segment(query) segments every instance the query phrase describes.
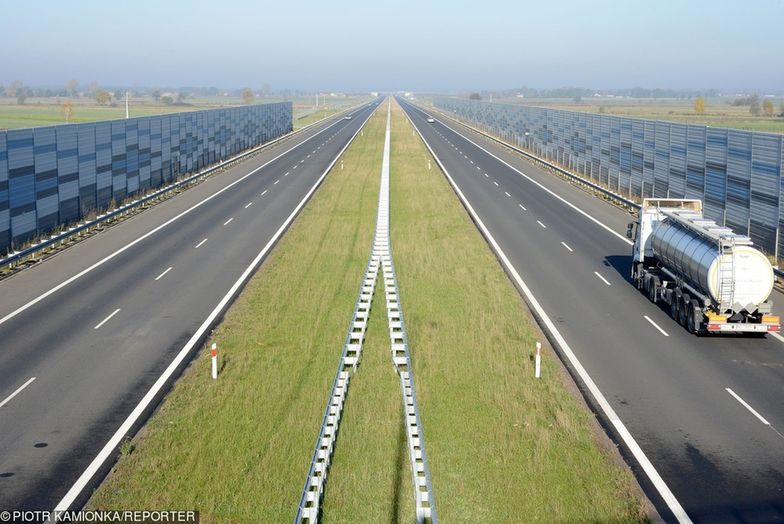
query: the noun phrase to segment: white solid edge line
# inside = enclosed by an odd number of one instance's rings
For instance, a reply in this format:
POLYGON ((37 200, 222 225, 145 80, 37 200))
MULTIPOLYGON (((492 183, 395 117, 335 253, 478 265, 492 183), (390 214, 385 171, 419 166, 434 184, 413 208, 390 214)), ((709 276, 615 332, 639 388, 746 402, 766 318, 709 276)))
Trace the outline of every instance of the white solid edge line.
POLYGON ((611 286, 611 283, 604 278, 601 274, 596 271, 593 273, 604 282, 607 286, 611 286))
POLYGON ((229 223, 233 221, 234 218, 233 217, 229 219, 225 222, 224 222, 223 226, 225 226, 229 224, 229 223))
POLYGON ((32 377, 29 379, 12 393, 1 402, 0 403, 0 409, 4 406, 9 402, 23 390, 31 383, 36 379, 36 377, 32 377))
POLYGON ((174 268, 170 266, 154 279, 156 281, 157 281, 167 274, 167 273, 173 269, 174 268))
POLYGON ((573 249, 564 242, 562 240, 561 244, 570 252, 573 252, 573 249))
POLYGON ((134 240, 54 287, 0 318, 0 325, 66 286, 110 260, 167 226, 246 179, 273 162, 306 143, 310 140, 334 126, 344 121, 340 119, 295 145, 234 181, 163 223, 134 240))
POLYGON ((203 240, 198 243, 195 247, 195 249, 197 249, 205 243, 205 242, 209 239, 205 238, 203 240))
POLYGON ((97 455, 57 505, 54 511, 67 511, 105 461, 109 458, 113 451, 131 428, 196 344, 207 331, 215 320, 260 263, 271 248, 314 193, 338 159, 353 141, 376 110, 376 107, 345 145, 272 237, 241 275, 184 346, 97 455))
POLYGON ((120 311, 120 308, 117 308, 110 314, 95 326, 94 327, 95 330, 99 329, 102 326, 107 322, 120 311))
POLYGON ((511 275, 560 347, 563 352, 608 419, 612 424, 653 485, 677 520, 683 524, 692 522, 665 482, 604 396, 547 314, 484 224, 415 124, 418 133, 468 211, 511 275))
POLYGON ((656 323, 648 316, 647 315, 643 315, 644 318, 653 326, 660 332, 665 336, 669 337, 669 334, 656 323))
POLYGON ((632 246, 633 242, 589 214, 542 184, 524 173, 504 160, 494 154, 453 128, 442 121, 438 121, 445 127, 449 129, 456 134, 513 170, 525 178, 587 218, 628 244, 632 246))
POLYGON ((749 411, 756 417, 764 424, 770 426, 770 423, 763 417, 753 408, 730 388, 724 388, 730 394, 749 411))

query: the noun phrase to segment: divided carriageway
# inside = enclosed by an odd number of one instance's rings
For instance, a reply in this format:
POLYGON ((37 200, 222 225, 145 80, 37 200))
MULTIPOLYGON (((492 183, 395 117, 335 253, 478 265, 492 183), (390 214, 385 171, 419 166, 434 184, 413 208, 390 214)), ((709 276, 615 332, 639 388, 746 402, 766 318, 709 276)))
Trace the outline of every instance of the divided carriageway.
MULTIPOLYGON (((584 393, 619 442, 644 489, 665 518, 711 522, 769 521, 784 520, 784 348, 784 340, 776 334, 765 339, 750 337, 695 337, 671 319, 667 310, 650 302, 630 282, 631 245, 624 235, 630 215, 538 168, 506 148, 438 114, 398 100, 438 160, 508 272, 521 290, 524 285, 539 307, 533 310, 550 318, 550 341, 576 358, 567 364, 575 375, 580 367, 604 396, 605 407, 583 380, 584 393)), ((784 296, 775 292, 772 298, 781 307, 784 296)))
POLYGON ((378 100, 351 111, 351 120, 336 116, 263 150, 260 154, 193 188, 72 247, 51 258, 0 283, 0 421, 0 508, 45 509, 73 507, 84 502, 85 487, 89 487, 109 469, 113 450, 125 434, 136 429, 166 389, 167 382, 201 343, 241 288, 323 180, 326 173, 379 104, 378 100))

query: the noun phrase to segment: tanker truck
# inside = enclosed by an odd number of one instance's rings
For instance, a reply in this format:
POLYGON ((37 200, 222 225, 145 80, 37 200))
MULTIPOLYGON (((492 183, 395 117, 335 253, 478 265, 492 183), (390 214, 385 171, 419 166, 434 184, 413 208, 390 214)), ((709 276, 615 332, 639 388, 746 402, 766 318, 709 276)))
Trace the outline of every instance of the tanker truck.
POLYGON ((757 333, 778 332, 780 327, 779 317, 772 314, 772 303, 768 300, 774 284, 774 273, 768 258, 754 247, 750 238, 736 234, 730 229, 703 217, 701 201, 692 199, 644 199, 637 221, 628 224, 627 237, 634 239, 631 277, 636 286, 654 303, 662 302, 668 306, 671 317, 692 333, 757 333))

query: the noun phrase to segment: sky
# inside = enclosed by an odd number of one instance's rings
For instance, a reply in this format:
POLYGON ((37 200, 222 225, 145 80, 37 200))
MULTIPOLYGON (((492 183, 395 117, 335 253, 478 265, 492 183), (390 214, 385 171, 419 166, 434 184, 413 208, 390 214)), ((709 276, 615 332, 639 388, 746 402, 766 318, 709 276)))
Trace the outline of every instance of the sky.
POLYGON ((84 85, 94 81, 103 86, 215 86, 225 88, 260 87, 267 83, 274 89, 454 91, 476 89, 579 87, 604 88, 648 87, 771 91, 784 92, 784 0, 648 0, 550 0, 505 2, 450 0, 351 1, 155 0, 116 1, 76 0, 5 0, 0 6, 0 81, 7 84, 18 79, 31 86, 62 86, 72 77, 84 85))

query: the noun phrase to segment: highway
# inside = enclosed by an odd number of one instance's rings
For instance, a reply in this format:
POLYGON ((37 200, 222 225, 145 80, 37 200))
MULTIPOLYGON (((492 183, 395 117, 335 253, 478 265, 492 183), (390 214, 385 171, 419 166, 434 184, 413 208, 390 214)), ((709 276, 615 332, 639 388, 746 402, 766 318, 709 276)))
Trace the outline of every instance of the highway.
MULTIPOLYGON (((496 251, 521 290, 531 306, 531 296, 552 324, 548 337, 563 355, 571 350, 576 360, 563 359, 574 376, 583 368, 619 420, 613 419, 583 380, 577 382, 631 466, 643 488, 664 519, 703 522, 784 522, 784 338, 769 336, 765 339, 734 337, 695 337, 673 321, 664 309, 651 303, 629 282, 631 247, 624 234, 632 216, 544 171, 504 147, 433 112, 434 122, 425 121, 429 114, 401 99, 399 101, 475 215, 474 219, 496 251), (654 475, 645 469, 639 458, 649 459, 654 475), (664 498, 668 489, 677 502, 664 498), (633 451, 630 441, 639 446, 639 454, 633 451), (663 481, 664 491, 656 482, 656 475, 663 481)), ((784 296, 775 292, 773 300, 784 304, 784 296)))
POLYGON ((0 283, 0 508, 52 510, 63 501, 79 506, 95 482, 103 477, 117 455, 109 442, 137 429, 165 392, 151 390, 168 372, 174 378, 193 355, 188 348, 198 349, 233 298, 326 175, 326 171, 379 104, 378 100, 351 111, 352 118, 334 117, 286 139, 190 189, 0 283), (108 461, 97 460, 108 452, 108 461), (72 488, 79 483, 87 490, 72 488), (84 475, 89 466, 94 474, 84 475))

